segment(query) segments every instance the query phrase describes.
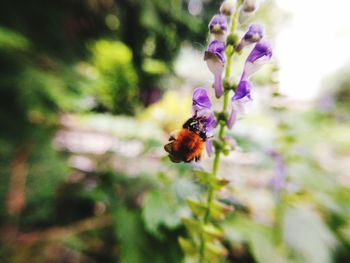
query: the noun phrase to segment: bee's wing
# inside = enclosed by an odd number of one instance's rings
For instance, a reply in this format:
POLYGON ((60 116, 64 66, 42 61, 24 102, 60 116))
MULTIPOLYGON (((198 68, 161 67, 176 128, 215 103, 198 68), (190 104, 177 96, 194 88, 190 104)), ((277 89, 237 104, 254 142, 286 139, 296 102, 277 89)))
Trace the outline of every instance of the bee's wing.
POLYGON ((174 142, 171 142, 167 144, 164 147, 165 151, 169 153, 169 157, 172 162, 178 163, 182 161, 182 160, 175 157, 173 153, 172 147, 174 142))

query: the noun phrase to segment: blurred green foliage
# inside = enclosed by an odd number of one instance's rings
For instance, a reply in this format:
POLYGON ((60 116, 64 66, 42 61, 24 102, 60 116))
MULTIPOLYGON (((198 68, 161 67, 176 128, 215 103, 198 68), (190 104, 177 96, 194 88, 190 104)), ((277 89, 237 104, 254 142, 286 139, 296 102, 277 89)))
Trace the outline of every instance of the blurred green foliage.
MULTIPOLYGON (((168 133, 180 126, 189 113, 191 101, 182 93, 168 92, 162 100, 143 111, 142 107, 157 99, 157 90, 168 89, 171 82, 161 80, 173 72, 172 65, 182 45, 191 42, 197 48, 203 48, 206 38, 207 22, 220 4, 215 1, 193 1, 202 5, 202 12, 192 16, 188 11, 189 1, 167 0, 144 0, 34 1, 7 0, 1 3, 0 14, 0 262, 93 262, 120 262, 124 263, 155 262, 181 262, 183 256, 178 243, 178 236, 186 234, 180 218, 190 212, 185 200, 189 197, 198 198, 202 189, 191 172, 194 167, 187 165, 175 165, 163 158, 162 146, 168 133)), ((230 253, 225 262, 348 262, 350 257, 350 191, 346 165, 350 147, 347 96, 349 92, 348 71, 343 71, 341 82, 336 79, 332 82, 340 86, 337 93, 329 95, 335 102, 332 107, 307 111, 282 110, 272 113, 270 108, 264 114, 244 123, 248 130, 259 131, 265 127, 274 139, 259 140, 251 134, 231 133, 238 143, 236 158, 241 152, 248 161, 254 153, 259 157, 248 165, 233 163, 238 170, 227 163, 226 175, 246 180, 253 175, 255 182, 233 185, 228 193, 223 193, 222 199, 235 209, 225 223, 225 244, 230 253), (267 174, 271 176, 274 164, 266 154, 272 144, 285 154, 289 182, 295 188, 282 194, 279 206, 268 186, 257 182, 267 174), (280 124, 269 118, 275 114, 280 124), (270 206, 258 202, 267 200, 270 206)), ((258 15, 262 20, 270 10, 267 4, 258 15)), ((272 23, 272 15, 266 19, 272 23)), ((258 78, 259 83, 267 82, 258 78)))
POLYGON ((135 104, 137 100, 137 83, 138 81, 137 76, 132 64, 132 52, 126 45, 121 42, 110 42, 106 40, 99 40, 91 47, 92 53, 92 64, 96 69, 96 86, 91 89, 96 90, 96 94, 103 106, 113 113, 132 113, 135 107, 135 104), (103 76, 102 78, 98 76, 103 76))

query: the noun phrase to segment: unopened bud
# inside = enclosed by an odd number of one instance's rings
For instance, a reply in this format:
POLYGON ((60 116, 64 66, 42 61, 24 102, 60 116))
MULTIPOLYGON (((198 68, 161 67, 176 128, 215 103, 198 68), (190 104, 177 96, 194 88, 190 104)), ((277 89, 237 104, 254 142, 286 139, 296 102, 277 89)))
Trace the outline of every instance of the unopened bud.
POLYGON ((242 7, 242 10, 245 12, 249 13, 253 12, 258 8, 258 4, 257 0, 244 0, 242 7))
POLYGON ((222 149, 223 154, 226 156, 228 156, 229 155, 231 151, 231 147, 228 145, 226 143, 222 149))
POLYGON ((236 2, 238 1, 234 0, 226 0, 221 4, 220 9, 220 13, 226 15, 226 16, 230 16, 234 13, 236 6, 236 2))
POLYGON ((228 35, 226 39, 226 44, 227 46, 232 45, 234 47, 236 47, 237 43, 238 45, 239 40, 238 36, 234 34, 233 35, 232 33, 228 35))

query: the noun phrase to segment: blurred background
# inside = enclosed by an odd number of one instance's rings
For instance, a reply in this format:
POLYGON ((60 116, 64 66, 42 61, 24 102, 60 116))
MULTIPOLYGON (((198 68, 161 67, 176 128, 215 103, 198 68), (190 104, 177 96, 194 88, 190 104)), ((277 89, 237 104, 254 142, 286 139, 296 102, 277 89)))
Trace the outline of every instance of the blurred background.
MULTIPOLYGON (((171 131, 178 129, 191 113, 191 92, 198 86, 211 87, 212 77, 203 60, 203 52, 207 44, 207 23, 220 6, 221 0, 138 0, 34 1, 6 0, 1 2, 0 17, 0 262, 100 262, 143 263, 183 262, 183 255, 177 241, 177 236, 186 234, 180 218, 190 214, 185 200, 189 197, 200 197, 203 190, 192 174, 194 164, 172 164, 163 149, 171 131)), ((350 52, 350 21, 348 17, 349 3, 344 0, 329 1, 319 0, 300 1, 264 0, 255 15, 240 14, 241 34, 253 22, 262 23, 274 47, 274 61, 254 76, 253 102, 247 113, 227 135, 236 150, 222 159, 220 174, 231 182, 227 189, 218 194, 220 199, 233 207, 235 211, 224 221, 225 245, 230 253, 223 262, 304 262, 309 263, 350 262, 350 52)), ((234 78, 239 78, 248 49, 233 64, 234 78)), ((210 169, 211 159, 206 157, 197 166, 210 169)))

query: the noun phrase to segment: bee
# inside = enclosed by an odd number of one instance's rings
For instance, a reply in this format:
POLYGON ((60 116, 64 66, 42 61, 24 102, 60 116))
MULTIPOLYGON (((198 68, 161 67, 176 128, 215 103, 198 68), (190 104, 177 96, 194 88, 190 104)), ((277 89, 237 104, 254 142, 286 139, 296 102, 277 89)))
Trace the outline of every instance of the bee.
POLYGON ((200 161, 202 152, 205 147, 205 143, 207 139, 206 132, 203 132, 200 128, 200 121, 192 117, 186 121, 183 125, 182 129, 175 135, 171 135, 169 139, 170 143, 169 143, 164 146, 165 151, 169 153, 170 160, 176 163, 182 162, 200 161))

